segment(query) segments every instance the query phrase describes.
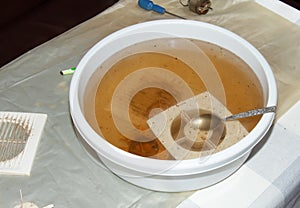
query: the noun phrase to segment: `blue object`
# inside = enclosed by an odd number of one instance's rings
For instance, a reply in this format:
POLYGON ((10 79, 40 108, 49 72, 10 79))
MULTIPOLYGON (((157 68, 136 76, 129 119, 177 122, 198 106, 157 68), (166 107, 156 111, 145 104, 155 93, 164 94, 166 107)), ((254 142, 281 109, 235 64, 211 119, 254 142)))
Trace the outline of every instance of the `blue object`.
POLYGON ((153 3, 152 1, 148 0, 139 0, 138 3, 139 6, 144 9, 148 11, 152 11, 151 10, 158 13, 163 14, 166 12, 165 8, 162 7, 158 5, 153 3))

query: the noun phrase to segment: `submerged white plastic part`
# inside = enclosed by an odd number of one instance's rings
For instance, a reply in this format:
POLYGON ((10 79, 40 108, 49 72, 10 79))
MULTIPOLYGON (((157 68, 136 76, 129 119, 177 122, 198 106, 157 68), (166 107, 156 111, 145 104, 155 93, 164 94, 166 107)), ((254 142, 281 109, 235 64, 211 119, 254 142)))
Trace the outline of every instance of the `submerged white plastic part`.
POLYGON ((110 144, 98 134, 94 130, 87 121, 84 114, 84 97, 87 86, 97 68, 108 58, 120 50, 130 45, 148 40, 164 37, 173 37, 175 36, 183 38, 196 39, 213 43, 227 49, 237 55, 242 59, 253 69, 261 83, 265 99, 265 106, 272 106, 277 104, 277 90, 274 76, 270 67, 261 54, 248 42, 237 35, 225 29, 209 24, 201 22, 188 20, 159 20, 139 24, 128 27, 114 33, 97 43, 81 60, 73 76, 70 88, 70 112, 76 128, 80 135, 97 153, 99 157, 107 166, 111 170, 122 178, 136 185, 146 188, 159 191, 175 192, 199 189, 214 184, 227 177, 239 168, 244 162, 253 148, 267 132, 273 121, 274 117, 274 113, 265 114, 254 129, 244 138, 236 144, 218 153, 202 158, 183 160, 160 160, 142 157, 128 153, 110 144))

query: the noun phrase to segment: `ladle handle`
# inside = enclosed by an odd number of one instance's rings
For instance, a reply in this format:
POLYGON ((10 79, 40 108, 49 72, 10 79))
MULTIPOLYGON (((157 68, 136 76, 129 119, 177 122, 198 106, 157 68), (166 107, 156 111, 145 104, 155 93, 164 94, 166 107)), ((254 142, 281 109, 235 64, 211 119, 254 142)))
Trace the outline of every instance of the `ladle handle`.
POLYGON ((258 109, 248 111, 232 115, 225 118, 226 122, 228 120, 233 120, 241 118, 250 117, 262 114, 271 112, 275 112, 276 110, 276 106, 269 106, 271 107, 266 107, 258 109))

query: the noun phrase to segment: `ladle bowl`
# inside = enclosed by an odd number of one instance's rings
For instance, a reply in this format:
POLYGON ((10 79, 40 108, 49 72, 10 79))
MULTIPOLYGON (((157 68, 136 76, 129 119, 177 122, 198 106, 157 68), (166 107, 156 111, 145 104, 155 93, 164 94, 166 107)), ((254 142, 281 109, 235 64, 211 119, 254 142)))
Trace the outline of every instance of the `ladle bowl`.
POLYGON ((225 122, 238 119, 255 116, 270 112, 274 113, 276 110, 276 106, 270 106, 262 108, 251 110, 231 115, 225 118, 221 118, 213 113, 211 112, 200 113, 196 116, 191 118, 185 125, 183 131, 188 144, 192 148, 201 150, 201 148, 206 140, 208 135, 210 135, 210 140, 217 141, 215 145, 218 145, 224 138, 226 133, 225 122))

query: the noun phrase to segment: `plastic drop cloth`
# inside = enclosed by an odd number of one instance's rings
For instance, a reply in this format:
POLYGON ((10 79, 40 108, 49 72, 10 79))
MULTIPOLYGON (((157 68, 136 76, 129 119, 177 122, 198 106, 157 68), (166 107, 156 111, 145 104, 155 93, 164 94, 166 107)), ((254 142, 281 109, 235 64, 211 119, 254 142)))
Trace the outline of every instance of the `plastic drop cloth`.
MULTIPOLYGON (((114 175, 88 153, 76 136, 70 118, 68 106, 68 93, 71 76, 61 76, 58 71, 77 65, 84 54, 97 42, 114 31, 136 23, 157 19, 174 18, 168 15, 161 15, 140 9, 137 5, 137 1, 127 0, 120 0, 120 2, 93 18, 25 54, 4 67, 0 71, 0 102, 1 110, 32 112, 39 112, 48 114, 47 122, 38 149, 30 177, 24 176, 8 176, 0 175, 0 207, 10 208, 20 203, 19 190, 23 190, 23 202, 30 201, 41 207, 50 204, 54 204, 55 208, 110 207, 175 207, 194 192, 174 193, 163 193, 142 189, 128 183, 114 175)), ((230 0, 224 1, 212 0, 214 10, 202 17, 189 11, 187 7, 182 7, 177 0, 164 1, 156 0, 155 2, 165 7, 168 11, 191 19, 210 23, 221 26, 238 34, 254 45, 265 57, 271 66, 276 77, 279 93, 278 111, 277 119, 291 107, 300 97, 300 66, 299 62, 300 52, 300 27, 284 19, 250 0, 230 0)))

